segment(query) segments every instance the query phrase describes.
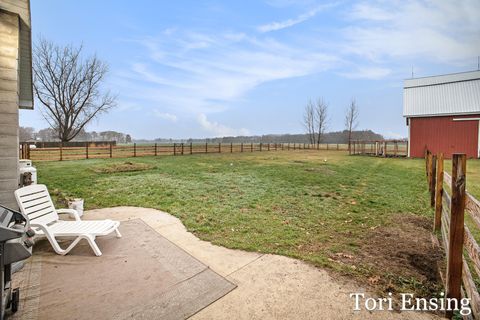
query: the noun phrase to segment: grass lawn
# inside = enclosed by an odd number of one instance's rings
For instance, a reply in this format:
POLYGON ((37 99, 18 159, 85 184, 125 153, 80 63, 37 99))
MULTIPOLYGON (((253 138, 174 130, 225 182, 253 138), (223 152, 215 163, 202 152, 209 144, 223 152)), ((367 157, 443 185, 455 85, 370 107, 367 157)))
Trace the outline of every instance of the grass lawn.
MULTIPOLYGON (((52 193, 84 198, 86 209, 127 205, 160 209, 179 217, 189 230, 201 238, 226 247, 291 256, 345 275, 349 275, 382 291, 416 292, 425 295, 440 291, 433 269, 442 253, 430 251, 430 231, 432 227, 433 212, 430 208, 423 159, 388 159, 356 156, 334 151, 272 151, 256 153, 150 157, 122 159, 89 160, 35 163, 38 169, 39 182, 47 185, 52 193)), ((478 167, 479 161, 469 161, 469 168, 478 167)), ((480 190, 470 184, 471 191, 478 194, 480 190)))

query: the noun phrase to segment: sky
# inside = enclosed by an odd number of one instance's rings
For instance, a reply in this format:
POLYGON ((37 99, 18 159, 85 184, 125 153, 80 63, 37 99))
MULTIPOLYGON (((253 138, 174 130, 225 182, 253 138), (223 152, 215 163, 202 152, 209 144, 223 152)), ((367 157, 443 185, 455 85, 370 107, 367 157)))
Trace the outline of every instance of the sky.
MULTIPOLYGON (((407 129, 402 113, 403 79, 415 77, 476 70, 480 47, 480 0, 450 1, 337 1, 289 0, 227 1, 81 0, 31 0, 33 39, 34 43, 40 36, 61 45, 83 45, 85 56, 95 54, 109 64, 109 74, 102 86, 117 95, 117 107, 86 126, 88 131, 114 130, 130 134, 137 139, 171 138, 178 139, 226 136, 295 133, 304 132, 302 121, 303 110, 309 99, 323 98, 328 104, 328 131, 344 130, 345 111, 351 100, 355 99, 360 112, 358 129, 370 129, 390 138, 406 137, 407 129)), ((37 100, 34 111, 23 109, 20 113, 20 125, 40 129, 48 126, 41 114, 41 105, 37 100)))

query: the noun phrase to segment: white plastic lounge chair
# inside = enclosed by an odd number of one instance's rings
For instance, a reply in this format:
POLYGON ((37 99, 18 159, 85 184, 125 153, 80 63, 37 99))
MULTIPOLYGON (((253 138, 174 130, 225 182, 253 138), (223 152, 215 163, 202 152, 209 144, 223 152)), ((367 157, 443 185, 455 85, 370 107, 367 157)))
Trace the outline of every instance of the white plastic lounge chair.
POLYGON ((118 229, 120 222, 109 220, 102 220, 82 221, 76 210, 72 209, 62 209, 56 210, 45 185, 38 184, 21 188, 15 191, 15 196, 21 211, 30 218, 30 225, 35 231, 37 235, 41 237, 46 236, 56 253, 60 255, 65 255, 72 250, 75 245, 82 239, 86 239, 97 256, 102 254, 95 241, 96 236, 105 236, 115 231, 118 238, 122 237, 118 229), (62 249, 57 241, 57 238, 69 238, 74 240, 66 249, 62 249), (74 216, 75 221, 65 221, 59 220, 58 214, 68 213, 74 216))

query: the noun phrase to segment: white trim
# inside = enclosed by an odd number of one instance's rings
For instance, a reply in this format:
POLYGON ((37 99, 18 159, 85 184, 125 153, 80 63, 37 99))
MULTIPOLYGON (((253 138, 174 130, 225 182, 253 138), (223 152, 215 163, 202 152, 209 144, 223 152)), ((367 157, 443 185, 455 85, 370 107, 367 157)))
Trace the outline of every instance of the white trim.
MULTIPOLYGON (((411 148, 410 136, 411 126, 411 119, 409 118, 407 118, 408 122, 408 142, 407 146, 408 152, 407 157, 410 158, 411 148)), ((480 148, 479 151, 480 153, 480 148)))
POLYGON ((480 158, 480 120, 479 118, 478 129, 478 139, 477 144, 478 142, 477 153, 477 158, 480 158))
POLYGON ((442 117, 451 116, 476 115, 480 114, 480 111, 474 111, 470 112, 463 112, 447 113, 427 114, 404 114, 403 117, 408 118, 415 118, 434 117, 442 117))
POLYGON ((454 118, 453 121, 479 121, 480 119, 480 118, 454 118))

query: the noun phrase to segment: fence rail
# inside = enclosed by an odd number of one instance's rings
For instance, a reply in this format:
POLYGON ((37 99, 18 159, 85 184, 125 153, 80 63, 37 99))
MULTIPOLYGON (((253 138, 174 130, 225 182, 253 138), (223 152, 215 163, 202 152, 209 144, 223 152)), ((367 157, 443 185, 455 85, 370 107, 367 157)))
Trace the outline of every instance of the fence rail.
POLYGON ((404 157, 408 156, 408 141, 404 140, 377 140, 375 141, 352 141, 351 146, 351 154, 364 155, 376 156, 387 157, 404 157))
POLYGON ((104 158, 120 158, 150 156, 171 155, 177 156, 197 154, 216 153, 230 153, 271 151, 318 150, 329 150, 348 151, 348 145, 344 144, 314 144, 292 143, 228 143, 206 143, 200 144, 184 143, 162 144, 145 145, 141 144, 121 145, 91 146, 87 141, 83 147, 64 147, 32 148, 27 144, 22 143, 20 146, 20 154, 22 159, 29 159, 35 161, 56 161, 85 159, 104 158))
MULTIPOLYGON (((442 275, 446 289, 446 297, 459 299, 463 297, 469 298, 472 314, 475 319, 480 319, 480 296, 476 284, 480 278, 480 247, 465 220, 472 221, 470 225, 476 233, 480 228, 480 202, 466 191, 466 154, 454 154, 452 160, 452 175, 444 171, 444 157, 442 153, 434 155, 427 151, 425 157, 427 181, 429 188, 431 204, 435 209, 434 230, 439 231, 441 240, 446 253, 447 269, 446 275, 442 275)), ((451 318, 454 314, 448 311, 446 316, 451 318)))

